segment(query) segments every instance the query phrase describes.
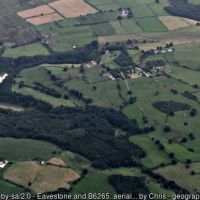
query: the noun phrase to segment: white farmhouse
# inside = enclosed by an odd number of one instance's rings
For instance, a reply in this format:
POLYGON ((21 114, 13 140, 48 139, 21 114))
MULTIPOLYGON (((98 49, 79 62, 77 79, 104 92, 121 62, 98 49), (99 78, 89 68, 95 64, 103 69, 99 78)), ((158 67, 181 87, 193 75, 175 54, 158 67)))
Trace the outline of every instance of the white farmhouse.
POLYGON ((0 169, 3 169, 8 163, 8 161, 6 160, 2 161, 0 161, 0 169))
POLYGON ((0 76, 0 83, 1 83, 5 80, 8 75, 9 74, 5 74, 2 76, 0 76))

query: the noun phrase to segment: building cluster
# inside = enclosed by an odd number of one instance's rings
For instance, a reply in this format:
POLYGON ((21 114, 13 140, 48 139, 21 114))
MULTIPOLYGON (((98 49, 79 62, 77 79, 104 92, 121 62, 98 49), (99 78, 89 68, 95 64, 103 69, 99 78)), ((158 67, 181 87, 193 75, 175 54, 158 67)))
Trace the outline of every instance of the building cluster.
POLYGON ((102 71, 101 73, 103 77, 106 77, 110 79, 111 80, 117 80, 115 78, 112 74, 112 73, 105 70, 106 71, 102 71))
POLYGON ((174 48, 172 47, 170 48, 160 48, 159 50, 159 48, 155 50, 154 49, 154 54, 161 54, 170 53, 174 51, 174 48))
POLYGON ((55 43, 56 39, 55 41, 55 34, 49 33, 47 34, 42 35, 41 40, 42 43, 45 44, 49 45, 50 44, 55 43))
POLYGON ((129 16, 130 12, 131 11, 127 8, 123 8, 122 10, 121 8, 120 15, 121 17, 126 18, 129 16))

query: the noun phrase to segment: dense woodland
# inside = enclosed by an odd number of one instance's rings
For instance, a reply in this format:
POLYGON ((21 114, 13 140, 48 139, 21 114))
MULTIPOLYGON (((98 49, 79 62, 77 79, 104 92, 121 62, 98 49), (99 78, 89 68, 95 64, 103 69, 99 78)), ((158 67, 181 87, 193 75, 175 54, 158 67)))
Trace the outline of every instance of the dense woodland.
POLYGON ((169 114, 171 112, 181 111, 186 110, 188 110, 192 107, 189 105, 184 103, 172 101, 158 101, 153 104, 154 108, 155 108, 164 113, 168 113, 169 114))
POLYGON ((24 112, 16 113, 9 111, 1 110, 0 115, 1 119, 0 126, 1 131, 0 136, 5 137, 30 138, 49 141, 56 144, 62 148, 76 152, 90 159, 95 167, 103 168, 125 166, 132 166, 137 165, 137 160, 145 155, 142 149, 128 141, 128 137, 116 137, 114 132, 118 129, 125 131, 127 135, 134 134, 138 134, 142 131, 139 130, 135 121, 127 119, 122 113, 110 109, 106 109, 94 107, 89 107, 85 109, 75 108, 68 108, 61 107, 49 110, 49 112, 35 111, 32 110, 24 112))
POLYGON ((113 176, 109 176, 109 181, 111 185, 115 188, 116 192, 120 194, 124 194, 124 193, 128 194, 132 193, 133 197, 138 198, 138 194, 149 194, 150 192, 148 188, 145 183, 146 181, 144 177, 124 176, 118 175, 117 175, 111 175, 113 176))

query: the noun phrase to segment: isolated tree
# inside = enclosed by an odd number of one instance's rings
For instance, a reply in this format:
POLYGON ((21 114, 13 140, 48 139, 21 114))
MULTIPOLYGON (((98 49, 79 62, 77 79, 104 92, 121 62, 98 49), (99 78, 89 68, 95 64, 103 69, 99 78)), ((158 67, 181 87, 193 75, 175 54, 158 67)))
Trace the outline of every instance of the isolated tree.
POLYGON ((176 165, 177 163, 177 161, 176 160, 172 160, 171 163, 172 165, 176 165))
POLYGON ((175 156, 173 152, 169 153, 169 158, 173 159, 175 156))
POLYGON ((97 89, 97 87, 95 86, 93 86, 93 90, 96 91, 97 89))
POLYGON ((164 132, 170 132, 171 131, 171 127, 167 125, 164 127, 164 132))
POLYGON ((181 140, 181 143, 186 143, 187 142, 187 138, 185 137, 184 136, 181 140))
POLYGON ((66 93, 64 96, 64 99, 68 100, 69 98, 69 97, 66 93))
POLYGON ((189 133, 189 135, 188 135, 191 140, 194 140, 195 138, 194 134, 193 133, 189 133))
POLYGON ((132 91, 130 90, 128 90, 127 93, 128 95, 132 95, 132 91))
POLYGON ((84 73, 85 71, 84 67, 83 66, 82 64, 80 67, 80 73, 84 73))
POLYGON ((191 108, 190 115, 191 116, 193 117, 196 116, 197 112, 197 110, 193 108, 192 110, 191 108))
POLYGON ((187 159, 186 162, 186 164, 191 164, 191 160, 189 159, 187 159))
POLYGON ((66 66, 63 70, 64 72, 68 71, 68 68, 66 66))

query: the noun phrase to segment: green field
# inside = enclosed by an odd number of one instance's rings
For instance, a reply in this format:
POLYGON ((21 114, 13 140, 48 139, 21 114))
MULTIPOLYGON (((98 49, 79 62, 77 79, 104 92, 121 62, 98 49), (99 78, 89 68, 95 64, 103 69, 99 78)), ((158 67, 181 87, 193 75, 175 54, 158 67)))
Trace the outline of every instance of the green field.
POLYGON ((94 33, 94 35, 99 36, 104 36, 115 35, 115 31, 112 26, 108 23, 104 23, 100 24, 92 25, 90 26, 94 33))
POLYGON ((26 192, 26 190, 20 187, 13 184, 9 183, 6 181, 0 179, 0 193, 5 194, 10 194, 8 195, 15 194, 21 194, 26 192))
POLYGON ((168 14, 160 4, 155 3, 153 4, 149 4, 148 6, 153 12, 156 16, 162 16, 169 15, 169 12, 168 14))
POLYGON ((131 137, 130 140, 131 141, 135 144, 136 144, 142 147, 143 149, 147 154, 147 155, 143 160, 142 158, 142 163, 147 167, 151 167, 149 168, 155 167, 162 163, 166 164, 170 163, 170 160, 167 153, 159 150, 158 146, 155 145, 154 141, 150 140, 152 139, 146 136, 133 136, 135 137, 131 137))
POLYGON ((195 191, 196 189, 199 193, 200 190, 199 185, 199 163, 197 163, 191 164, 189 168, 187 168, 182 164, 178 163, 180 164, 178 164, 174 166, 170 166, 162 168, 155 170, 155 172, 160 174, 167 178, 167 179, 176 181, 176 183, 185 188, 188 188, 191 193, 195 191), (191 171, 193 171, 197 173, 196 175, 191 175, 191 171))
POLYGON ((196 85, 194 84, 200 85, 200 79, 199 81, 200 72, 178 66, 174 65, 169 65, 165 68, 169 71, 170 71, 169 75, 179 80, 179 79, 191 85, 196 85))
POLYGON ((144 122, 142 121, 143 115, 139 108, 135 106, 129 105, 130 106, 126 106, 123 111, 123 113, 127 115, 128 117, 128 118, 132 119, 136 119, 141 128, 144 127, 144 122))
POLYGON ((115 30, 116 34, 127 34, 127 32, 124 27, 123 27, 121 22, 117 21, 114 21, 110 22, 110 24, 113 28, 115 30))
POLYGON ((89 24, 104 23, 110 21, 115 21, 117 17, 117 12, 115 11, 111 12, 101 12, 94 14, 90 15, 82 16, 78 18, 80 22, 80 24, 89 24))
POLYGON ((4 138, 0 138, 0 158, 3 158, 10 161, 21 161, 34 159, 39 158, 37 159, 42 159, 47 160, 51 158, 53 154, 51 153, 56 152, 58 152, 57 153, 61 151, 59 148, 52 144, 45 142, 32 140, 30 139, 24 139, 4 138))
POLYGON ((143 32, 141 28, 140 27, 137 22, 132 19, 125 19, 127 20, 123 20, 121 23, 122 25, 126 30, 129 34, 135 33, 139 33, 143 32))
POLYGON ((78 184, 73 187, 72 194, 92 193, 105 193, 107 192, 111 194, 114 194, 115 192, 114 188, 108 183, 108 179, 106 175, 104 175, 92 173, 93 174, 90 174, 86 175, 83 179, 78 182, 78 184))
POLYGON ((111 169, 107 169, 99 172, 106 175, 114 175, 119 174, 125 176, 141 176, 141 174, 140 169, 136 168, 134 168, 128 167, 130 168, 120 167, 122 168, 111 169))
POLYGON ((137 19, 137 23, 141 28, 144 32, 167 32, 168 30, 164 25, 158 18, 154 17, 149 17, 145 18, 137 19))
POLYGON ((200 45, 197 43, 198 44, 181 45, 176 46, 176 49, 174 53, 174 59, 179 62, 179 64, 187 67, 192 69, 199 70, 200 68, 199 69, 200 60, 199 55, 200 49, 200 45))
MULTIPOLYGON (((108 107, 118 107, 122 103, 122 99, 118 98, 118 94, 115 81, 112 81, 107 78, 100 75, 102 69, 99 67, 94 67, 89 69, 85 69, 84 75, 84 79, 80 77, 83 75, 79 73, 79 68, 73 68, 75 69, 69 68, 68 72, 63 72, 63 68, 57 67, 47 67, 52 73, 58 77, 61 77, 65 82, 63 88, 58 87, 51 81, 49 75, 48 75, 45 67, 33 67, 35 68, 26 69, 22 71, 16 79, 16 82, 24 81, 26 85, 33 86, 33 81, 38 81, 49 87, 54 89, 59 92, 63 94, 69 94, 64 88, 68 86, 68 90, 73 89, 81 91, 86 98, 92 98, 95 105, 103 106, 108 107), (93 89, 94 85, 97 89, 94 91, 93 89), (70 81, 68 79, 70 75, 70 81)), ((18 84, 13 85, 13 91, 15 91, 27 95, 31 95, 38 99, 48 102, 55 106, 64 105, 68 106, 72 106, 75 104, 82 105, 81 101, 69 95, 69 99, 67 100, 60 98, 56 98, 45 94, 28 87, 18 88, 18 84)), ((122 82, 121 85, 122 88, 126 88, 125 82, 122 82)))
POLYGON ((8 57, 12 57, 14 58, 22 56, 28 56, 43 55, 47 55, 49 54, 47 49, 38 42, 38 43, 29 44, 27 45, 14 48, 7 48, 3 55, 3 56, 8 57))
MULTIPOLYGON (((175 47, 175 51, 171 53, 162 54, 152 55, 154 56, 150 56, 146 59, 152 60, 159 59, 163 59, 167 61, 168 62, 175 62, 177 66, 178 65, 194 70, 199 70, 199 66, 200 60, 198 55, 200 51, 200 47, 199 43, 195 43, 193 44, 176 45, 175 47)), ((188 70, 189 74, 191 73, 188 70)), ((183 72, 184 74, 184 70, 183 68, 183 72)))
POLYGON ((94 35, 92 29, 88 26, 73 26, 79 21, 75 20, 67 20, 59 23, 62 23, 58 25, 57 23, 51 23, 46 25, 42 25, 37 27, 38 31, 42 34, 47 34, 50 32, 54 35, 55 43, 54 41, 51 45, 50 43, 50 48, 55 51, 61 52, 64 51, 71 50, 74 45, 82 46, 89 43, 94 40, 95 40, 96 37, 94 35))
POLYGON ((67 166, 71 168, 77 172, 77 173, 81 174, 82 170, 86 168, 89 168, 90 166, 90 162, 88 160, 81 156, 72 152, 68 151, 65 151, 61 153, 58 157, 65 161, 66 164, 67 162, 67 166))
MULTIPOLYGON (((32 86, 34 85, 33 82, 38 82, 38 81, 46 85, 46 86, 50 86, 55 89, 56 89, 60 92, 62 91, 64 95, 64 93, 61 89, 54 85, 52 81, 51 82, 50 77, 47 72, 46 68, 42 67, 35 67, 37 68, 32 68, 24 70, 21 71, 20 75, 16 80, 18 84, 20 81, 24 81, 28 86, 32 86)), ((54 106, 64 105, 69 106, 74 106, 72 102, 68 100, 62 99, 64 98, 59 98, 59 99, 52 96, 48 95, 45 94, 28 87, 24 87, 19 89, 17 84, 16 83, 13 87, 13 91, 19 92, 24 94, 27 95, 31 95, 37 98, 38 99, 49 102, 50 103, 54 106)), ((61 70, 63 73, 62 67, 61 70)))

